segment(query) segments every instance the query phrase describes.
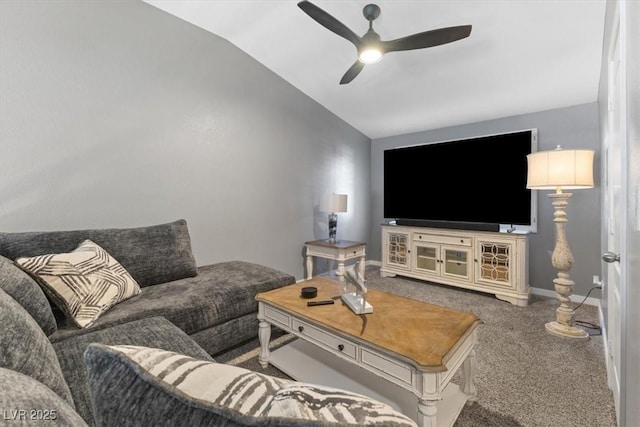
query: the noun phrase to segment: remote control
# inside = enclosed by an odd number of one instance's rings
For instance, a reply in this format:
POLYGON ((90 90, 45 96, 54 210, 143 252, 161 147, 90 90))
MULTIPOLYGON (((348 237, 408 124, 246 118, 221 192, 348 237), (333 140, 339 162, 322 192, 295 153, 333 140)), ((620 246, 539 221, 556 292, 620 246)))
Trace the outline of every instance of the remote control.
POLYGON ((309 306, 313 306, 328 305, 333 304, 336 302, 333 300, 321 300, 317 301, 311 301, 307 302, 307 305, 309 306))

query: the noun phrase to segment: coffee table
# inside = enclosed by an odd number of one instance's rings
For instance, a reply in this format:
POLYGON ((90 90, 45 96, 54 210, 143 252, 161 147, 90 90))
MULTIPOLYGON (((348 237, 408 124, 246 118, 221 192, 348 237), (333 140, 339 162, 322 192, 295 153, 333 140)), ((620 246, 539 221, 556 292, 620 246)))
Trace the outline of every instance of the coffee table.
POLYGON ((452 426, 466 401, 475 399, 476 391, 473 384, 476 362, 477 326, 483 322, 474 314, 450 309, 374 290, 368 291, 368 300, 374 307, 373 314, 355 315, 338 297, 342 292, 342 283, 321 277, 308 280, 257 295, 260 345, 259 362, 264 369, 270 363, 296 380, 323 384, 358 392, 385 402, 416 420, 420 427, 452 426), (300 338, 271 353, 268 348, 272 324, 300 338), (300 297, 301 287, 314 286, 318 288, 317 301, 337 297, 335 304, 311 307, 306 306, 309 300, 300 297), (462 367, 462 386, 451 383, 454 373, 462 367))

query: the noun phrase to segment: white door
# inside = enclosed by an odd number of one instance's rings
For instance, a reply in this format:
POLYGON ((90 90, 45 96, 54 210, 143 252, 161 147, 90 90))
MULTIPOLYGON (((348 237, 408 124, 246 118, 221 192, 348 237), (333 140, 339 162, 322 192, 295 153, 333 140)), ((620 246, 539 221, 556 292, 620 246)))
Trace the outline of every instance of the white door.
POLYGON ((623 158, 625 151, 625 130, 624 73, 621 64, 619 34, 619 14, 616 13, 614 28, 608 52, 608 92, 609 96, 606 128, 603 134, 604 138, 604 212, 603 225, 605 232, 603 259, 606 263, 603 270, 606 302, 605 307, 607 319, 606 330, 608 353, 607 362, 609 385, 613 392, 618 420, 620 420, 620 395, 622 376, 622 324, 624 312, 624 306, 622 302, 622 284, 621 263, 616 259, 622 251, 626 229, 626 163, 623 158))

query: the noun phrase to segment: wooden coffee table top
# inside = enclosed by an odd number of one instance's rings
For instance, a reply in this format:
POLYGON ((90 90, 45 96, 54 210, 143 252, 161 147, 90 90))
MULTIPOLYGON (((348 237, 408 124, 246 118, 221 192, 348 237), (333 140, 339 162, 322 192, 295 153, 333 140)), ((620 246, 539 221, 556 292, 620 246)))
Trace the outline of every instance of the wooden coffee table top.
POLYGON ((362 315, 355 315, 338 297, 335 304, 311 307, 306 306, 308 301, 329 299, 342 294, 342 283, 322 277, 317 277, 312 279, 256 295, 256 299, 299 317, 326 327, 334 332, 360 340, 401 357, 425 371, 444 371, 449 357, 461 339, 471 333, 482 321, 472 313, 459 311, 398 296, 375 290, 368 290, 367 299, 373 306, 373 313, 362 315), (305 299, 300 296, 302 287, 315 286, 318 290, 318 297, 311 299, 305 299))

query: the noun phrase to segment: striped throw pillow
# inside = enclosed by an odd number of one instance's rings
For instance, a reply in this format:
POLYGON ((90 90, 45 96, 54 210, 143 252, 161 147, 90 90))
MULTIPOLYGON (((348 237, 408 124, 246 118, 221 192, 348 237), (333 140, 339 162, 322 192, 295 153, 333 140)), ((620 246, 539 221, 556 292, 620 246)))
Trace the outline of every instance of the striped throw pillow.
POLYGON ((344 390, 319 385, 302 383, 291 383, 280 389, 276 394, 266 415, 274 417, 282 417, 331 422, 344 425, 368 425, 391 426, 415 426, 415 422, 406 416, 398 412, 388 405, 359 394, 344 390))
POLYGON ((159 349, 136 346, 108 346, 125 356, 150 374, 166 384, 177 389, 191 398, 228 409, 249 416, 260 416, 269 408, 271 401, 277 390, 289 381, 257 373, 235 366, 200 360, 173 352, 159 349))
MULTIPOLYGON (((254 426, 271 425, 303 426, 372 425, 395 427, 417 427, 414 422, 385 404, 361 395, 329 387, 301 383, 277 378, 230 365, 196 359, 173 352, 152 348, 125 345, 107 346, 92 344, 89 348, 89 372, 93 369, 90 361, 103 349, 116 354, 137 367, 132 370, 139 376, 151 375, 155 381, 145 380, 146 384, 157 382, 155 386, 173 394, 172 405, 181 405, 181 408, 162 406, 167 414, 179 413, 184 415, 208 408, 208 415, 193 415, 201 425, 218 425, 223 420, 240 420, 254 426)), ((108 401, 112 407, 120 396, 101 395, 93 397, 95 402, 108 401)), ((103 364, 96 363, 101 373, 110 378, 114 377, 103 364)), ((136 406, 135 414, 148 414, 150 410, 136 406)), ((132 400, 138 402, 142 400, 129 397, 120 399, 125 405, 132 400)), ((133 411, 117 408, 113 412, 129 414, 133 411)), ((159 417, 165 416, 157 409, 152 412, 159 417)), ((119 371, 117 377, 123 380, 123 372, 119 371)), ((101 388, 92 386, 92 393, 101 388)), ((147 420, 128 420, 133 423, 147 420)), ((96 409, 101 414, 101 408, 96 409)))
POLYGON ((81 328, 88 328, 106 311, 118 303, 139 294, 141 290, 138 284, 119 262, 112 257, 102 248, 90 240, 84 240, 73 252, 58 254, 49 254, 32 257, 23 257, 15 260, 16 265, 35 277, 56 304, 81 328))

